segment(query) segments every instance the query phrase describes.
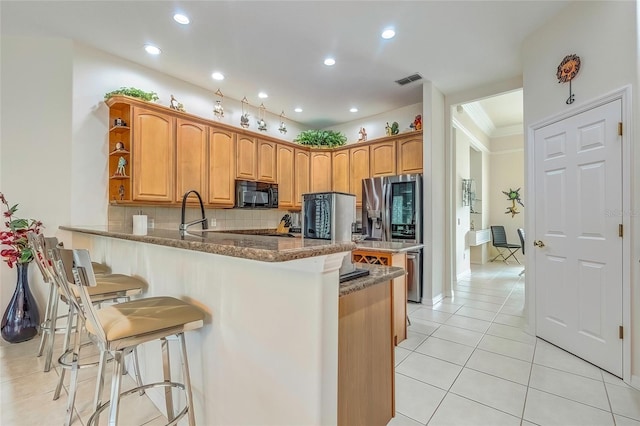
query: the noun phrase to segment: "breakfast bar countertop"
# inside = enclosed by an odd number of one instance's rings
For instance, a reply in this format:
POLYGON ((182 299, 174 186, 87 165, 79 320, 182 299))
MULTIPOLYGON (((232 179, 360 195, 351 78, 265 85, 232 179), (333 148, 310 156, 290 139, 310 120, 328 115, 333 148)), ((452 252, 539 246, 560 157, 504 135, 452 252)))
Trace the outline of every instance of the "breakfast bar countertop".
POLYGON ((356 249, 356 244, 350 241, 340 242, 334 242, 323 240, 295 238, 282 238, 256 235, 227 233, 216 231, 203 231, 196 229, 190 230, 183 237, 178 230, 160 229, 149 229, 146 235, 134 235, 131 227, 115 226, 60 226, 61 230, 71 231, 145 243, 222 255, 267 262, 282 262, 349 251, 356 249))
POLYGON ((422 248, 425 244, 420 243, 390 242, 388 241, 362 241, 356 243, 356 250, 367 250, 379 252, 386 252, 395 253, 416 250, 422 248))

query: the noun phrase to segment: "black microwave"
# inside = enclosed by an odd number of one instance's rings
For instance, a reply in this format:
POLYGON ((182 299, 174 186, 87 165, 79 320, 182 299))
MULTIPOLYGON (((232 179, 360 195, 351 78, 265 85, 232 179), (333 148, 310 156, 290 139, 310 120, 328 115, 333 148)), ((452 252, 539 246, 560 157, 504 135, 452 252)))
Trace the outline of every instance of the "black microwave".
POLYGON ((236 199, 235 208, 278 208, 278 188, 277 184, 262 182, 252 181, 236 180, 236 199))

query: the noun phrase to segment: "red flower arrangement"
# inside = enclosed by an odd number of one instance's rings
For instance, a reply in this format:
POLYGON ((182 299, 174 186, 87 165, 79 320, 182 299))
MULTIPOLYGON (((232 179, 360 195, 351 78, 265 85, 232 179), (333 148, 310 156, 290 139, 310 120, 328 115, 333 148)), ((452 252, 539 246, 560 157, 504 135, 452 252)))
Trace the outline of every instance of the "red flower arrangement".
POLYGON ((6 209, 2 216, 6 219, 5 226, 10 230, 6 231, 0 231, 0 244, 9 248, 0 250, 0 254, 11 269, 15 263, 25 264, 32 261, 34 257, 33 252, 28 243, 27 237, 27 233, 31 231, 39 233, 42 226, 42 222, 34 219, 23 219, 15 218, 14 215, 17 210, 17 204, 10 207, 3 193, 0 193, 0 202, 5 205, 6 209))

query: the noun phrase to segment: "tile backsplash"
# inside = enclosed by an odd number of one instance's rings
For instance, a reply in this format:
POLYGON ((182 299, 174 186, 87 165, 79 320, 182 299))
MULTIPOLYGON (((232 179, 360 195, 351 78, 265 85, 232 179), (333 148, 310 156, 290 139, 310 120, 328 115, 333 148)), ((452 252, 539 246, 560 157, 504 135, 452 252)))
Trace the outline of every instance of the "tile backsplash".
MULTIPOLYGON (((209 226, 209 228, 219 230, 256 229, 275 229, 284 215, 288 213, 288 210, 268 209, 205 209, 205 215, 209 221, 214 218, 216 222, 216 227, 209 226)), ((137 214, 143 214, 148 216, 148 226, 160 229, 178 229, 181 219, 181 209, 177 207, 134 207, 114 206, 110 205, 108 212, 109 226, 116 226, 121 225, 132 226, 132 215, 137 214)), ((185 217, 187 222, 201 218, 200 208, 187 207, 185 217)))

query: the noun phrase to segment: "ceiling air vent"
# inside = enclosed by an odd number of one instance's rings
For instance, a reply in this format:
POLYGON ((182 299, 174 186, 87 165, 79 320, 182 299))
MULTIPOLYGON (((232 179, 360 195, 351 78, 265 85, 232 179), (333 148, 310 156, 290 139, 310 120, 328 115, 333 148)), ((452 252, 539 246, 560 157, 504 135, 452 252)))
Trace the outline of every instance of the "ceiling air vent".
POLYGON ((414 73, 416 74, 413 74, 395 81, 398 84, 402 86, 418 80, 422 79, 422 76, 418 73, 414 73))

